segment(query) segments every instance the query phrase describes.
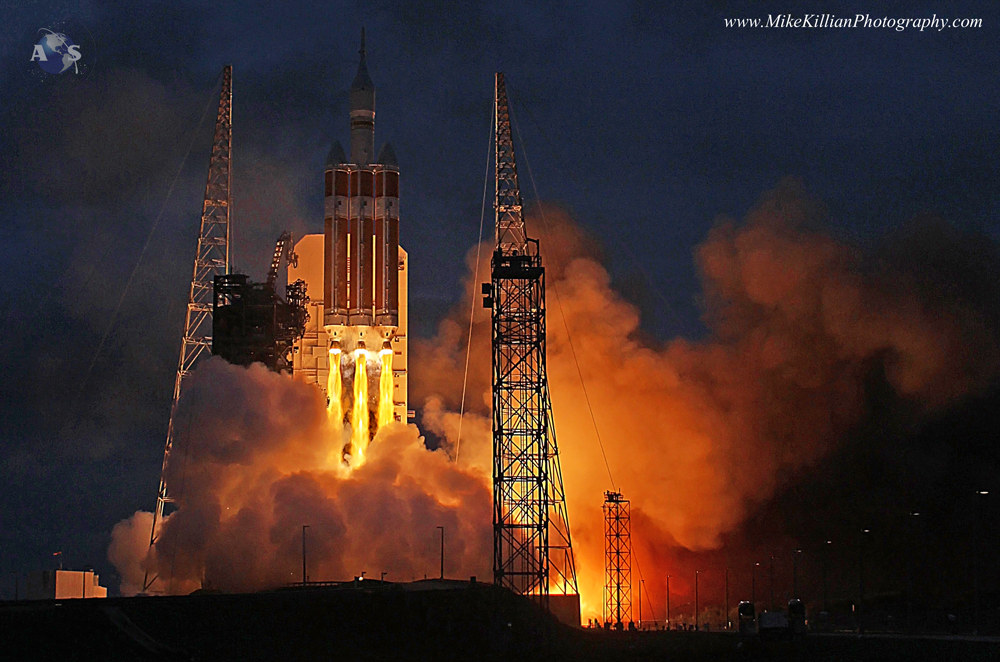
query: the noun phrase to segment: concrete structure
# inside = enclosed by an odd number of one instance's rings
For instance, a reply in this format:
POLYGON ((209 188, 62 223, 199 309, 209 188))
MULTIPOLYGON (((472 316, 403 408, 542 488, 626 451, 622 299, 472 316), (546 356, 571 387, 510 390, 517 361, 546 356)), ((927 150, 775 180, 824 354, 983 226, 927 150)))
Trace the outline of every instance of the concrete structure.
MULTIPOLYGON (((392 419, 405 423, 408 417, 407 371, 407 254, 399 245, 399 169, 393 149, 387 142, 373 161, 375 102, 375 88, 366 68, 364 35, 362 31, 359 69, 350 90, 351 153, 349 162, 339 141, 333 142, 325 167, 324 233, 303 236, 294 246, 298 265, 288 267, 288 282, 302 278, 307 287, 309 319, 303 338, 294 346, 293 377, 327 390, 332 357, 341 357, 344 379, 352 379, 355 352, 365 350, 371 356, 392 350, 392 419)), ((345 382, 346 394, 352 388, 345 382)))
POLYGON ((107 589, 99 585, 99 576, 92 571, 50 570, 44 570, 28 573, 24 598, 31 600, 57 600, 79 598, 107 598, 107 589))

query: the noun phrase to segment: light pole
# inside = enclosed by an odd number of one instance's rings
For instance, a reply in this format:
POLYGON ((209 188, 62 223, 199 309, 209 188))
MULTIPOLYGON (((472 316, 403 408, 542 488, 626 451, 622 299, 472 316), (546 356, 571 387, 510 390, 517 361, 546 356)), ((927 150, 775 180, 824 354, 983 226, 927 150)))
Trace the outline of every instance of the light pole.
POLYGON ((832 540, 827 540, 824 546, 823 569, 823 611, 829 614, 828 605, 828 571, 829 551, 832 544, 832 540))
POLYGON ((755 588, 756 584, 755 579, 756 568, 760 566, 760 562, 755 562, 752 568, 752 573, 751 596, 751 602, 754 606, 754 610, 756 611, 756 599, 755 588))
POLYGON ((727 566, 725 570, 725 593, 726 629, 729 630, 731 626, 731 622, 729 612, 729 567, 727 566))
POLYGON ((863 529, 861 537, 859 541, 859 562, 858 566, 859 596, 857 614, 857 622, 859 634, 863 632, 862 618, 863 614, 864 588, 864 552, 866 537, 870 532, 870 529, 863 529))
POLYGON ((770 560, 770 603, 770 608, 773 612, 775 609, 774 586, 774 565, 775 557, 771 555, 770 560))
POLYGON ((302 525, 302 584, 304 588, 307 584, 306 559, 306 530, 311 527, 308 525, 302 525))
POLYGON ((697 632, 699 628, 699 596, 698 589, 699 585, 698 578, 699 580, 700 571, 696 569, 695 574, 695 631, 697 632))
POLYGON ((382 571, 380 577, 380 582, 384 582, 385 577, 388 573, 386 571, 382 571))
POLYGON ((798 590, 797 577, 798 561, 799 555, 803 553, 801 549, 796 549, 793 555, 793 592, 792 599, 799 599, 798 590))
POLYGON ((437 526, 436 528, 440 530, 441 534, 440 541, 440 579, 444 580, 444 552, 445 526, 437 526))
POLYGON ((641 631, 642 625, 642 597, 644 586, 644 579, 640 579, 639 604, 639 628, 641 631))
POLYGON ((667 631, 670 629, 670 599, 669 580, 672 576, 668 574, 665 581, 666 587, 666 618, 665 622, 667 631))
POLYGON ((916 526, 920 512, 911 510, 909 519, 911 526, 909 545, 910 549, 907 555, 907 629, 913 633, 913 583, 912 579, 914 560, 913 562, 916 546, 916 526))
POLYGON ((979 561, 979 547, 980 505, 984 497, 988 495, 988 491, 982 490, 977 490, 974 514, 973 535, 973 548, 972 553, 973 569, 974 591, 974 635, 979 635, 980 615, 979 584, 979 573, 978 569, 979 561))

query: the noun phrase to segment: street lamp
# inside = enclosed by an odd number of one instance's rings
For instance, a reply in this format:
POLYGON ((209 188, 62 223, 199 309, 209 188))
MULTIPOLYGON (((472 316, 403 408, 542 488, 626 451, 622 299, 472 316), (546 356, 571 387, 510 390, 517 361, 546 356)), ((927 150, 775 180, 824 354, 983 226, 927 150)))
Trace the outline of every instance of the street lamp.
POLYGON ((870 529, 862 529, 862 535, 859 540, 858 586, 859 594, 857 614, 857 624, 859 634, 863 632, 862 618, 863 614, 864 588, 864 551, 867 534, 870 534, 870 529))
POLYGON ((725 570, 725 609, 726 628, 728 631, 731 627, 731 622, 729 612, 729 567, 727 566, 725 570))
POLYGON ((665 620, 666 629, 669 630, 670 628, 670 599, 669 580, 672 576, 668 574, 665 581, 666 587, 666 622, 665 620))
POLYGON ((307 583, 306 560, 306 530, 311 527, 308 525, 302 525, 302 584, 304 588, 307 583))
POLYGON ((909 520, 911 525, 909 545, 910 549, 907 555, 907 628, 911 633, 913 629, 913 583, 912 579, 914 562, 914 556, 916 548, 915 540, 916 536, 916 524, 921 513, 917 511, 911 511, 909 520))
POLYGON ((979 587, 979 543, 980 513, 982 497, 988 496, 989 492, 984 490, 976 490, 977 497, 974 512, 972 561, 973 561, 974 594, 974 635, 979 635, 979 630, 980 618, 979 614, 980 610, 979 587))
POLYGON ((639 604, 639 628, 641 631, 642 625, 642 597, 644 586, 644 579, 640 579, 639 604))
POLYGON ((797 577, 798 559, 800 554, 802 554, 802 549, 797 549, 794 553, 792 558, 793 562, 793 592, 792 599, 799 599, 797 577))
POLYGON ((824 547, 823 570, 823 611, 829 614, 828 603, 828 569, 829 551, 832 544, 832 540, 826 540, 826 543, 824 547))
POLYGON ((699 584, 698 579, 699 579, 700 571, 696 569, 695 574, 695 631, 697 632, 699 628, 699 597, 698 588, 699 584))
POLYGON ((775 557, 771 555, 770 560, 770 595, 771 611, 775 610, 774 587, 774 565, 775 557))
POLYGON ((755 562, 752 568, 752 574, 751 597, 751 602, 754 606, 755 611, 756 609, 755 584, 755 578, 756 568, 760 566, 760 562, 755 562))
POLYGON ((444 550, 445 526, 437 526, 436 528, 440 530, 441 534, 440 541, 440 579, 444 580, 444 550))

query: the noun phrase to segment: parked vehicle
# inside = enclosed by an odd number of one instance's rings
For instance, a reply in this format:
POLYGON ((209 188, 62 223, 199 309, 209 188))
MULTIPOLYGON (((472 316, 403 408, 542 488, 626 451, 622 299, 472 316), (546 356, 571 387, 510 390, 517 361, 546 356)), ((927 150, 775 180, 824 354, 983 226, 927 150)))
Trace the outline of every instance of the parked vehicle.
POLYGON ((805 606, 800 599, 791 599, 788 604, 788 616, 789 626, 792 635, 801 635, 806 633, 807 629, 806 613, 805 606))
POLYGON ((757 633, 757 621, 754 603, 746 601, 741 601, 738 607, 739 634, 744 635, 753 635, 757 633))

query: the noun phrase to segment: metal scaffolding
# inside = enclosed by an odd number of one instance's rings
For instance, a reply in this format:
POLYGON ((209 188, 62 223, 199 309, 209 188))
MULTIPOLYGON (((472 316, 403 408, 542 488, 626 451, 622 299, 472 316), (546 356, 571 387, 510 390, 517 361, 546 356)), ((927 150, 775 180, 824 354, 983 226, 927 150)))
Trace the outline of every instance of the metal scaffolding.
POLYGON ((546 372, 544 271, 537 240, 527 239, 523 219, 505 85, 503 73, 496 73, 496 247, 492 260, 492 282, 483 286, 485 308, 492 308, 493 426, 494 583, 524 595, 535 596, 547 607, 549 593, 578 595, 576 572, 546 372))
MULTIPOLYGON (((204 198, 203 210, 183 335, 174 388, 160 480, 150 539, 150 548, 156 543, 166 504, 174 502, 168 493, 166 475, 175 434, 175 418, 185 379, 202 356, 211 352, 212 340, 212 316, 215 276, 228 274, 230 264, 229 247, 230 228, 232 121, 232 65, 225 65, 222 74, 222 86, 204 198)), ((148 590, 157 577, 150 578, 147 570, 144 580, 144 590, 148 590)))
POLYGON ((603 508, 605 523, 606 555, 606 572, 604 622, 610 622, 617 628, 625 629, 631 621, 631 557, 630 534, 630 508, 629 501, 623 498, 620 491, 606 491, 603 508))

